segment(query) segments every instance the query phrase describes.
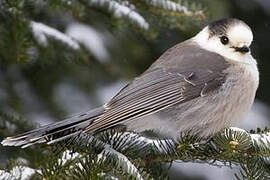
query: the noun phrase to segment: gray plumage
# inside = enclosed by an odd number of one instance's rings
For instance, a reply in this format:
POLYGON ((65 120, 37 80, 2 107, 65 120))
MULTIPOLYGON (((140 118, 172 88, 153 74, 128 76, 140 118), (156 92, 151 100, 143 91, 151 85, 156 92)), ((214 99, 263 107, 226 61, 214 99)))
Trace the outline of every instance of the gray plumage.
MULTIPOLYGON (((45 126, 35 130, 18 135, 13 137, 9 137, 2 141, 3 145, 21 146, 26 147, 33 144, 46 142, 51 143, 76 135, 81 132, 85 132, 94 134, 120 125, 126 126, 128 130, 134 130, 139 132, 147 130, 153 130, 162 135, 173 138, 177 138, 180 132, 187 131, 192 131, 195 133, 199 133, 202 137, 211 136, 222 128, 230 126, 239 121, 242 117, 250 108, 252 104, 258 84, 258 80, 257 67, 252 64, 251 68, 246 65, 240 64, 212 51, 202 47, 200 44, 202 39, 199 35, 196 39, 191 39, 177 45, 169 49, 142 74, 125 87, 104 106, 59 122, 45 126)), ((233 19, 214 23, 208 26, 209 38, 214 35, 218 36, 226 34, 230 26, 238 21, 233 19)), ((204 33, 200 36, 204 37, 204 33)))
POLYGON ((214 53, 206 51, 200 48, 193 41, 186 41, 170 49, 153 64, 148 70, 119 92, 110 102, 106 104, 106 110, 100 118, 86 128, 86 131, 94 132, 95 131, 100 131, 120 124, 124 124, 130 121, 136 121, 139 117, 147 116, 154 113, 175 105, 184 103, 192 99, 207 95, 210 92, 220 87, 225 81, 227 75, 223 72, 229 65, 224 59, 224 58, 214 53), (208 67, 207 63, 212 65, 208 67))

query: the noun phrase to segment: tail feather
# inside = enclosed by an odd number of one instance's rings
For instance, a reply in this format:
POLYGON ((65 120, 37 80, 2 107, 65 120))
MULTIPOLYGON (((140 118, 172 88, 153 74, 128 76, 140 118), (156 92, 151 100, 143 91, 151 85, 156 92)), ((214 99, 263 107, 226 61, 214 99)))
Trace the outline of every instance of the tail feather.
POLYGON ((67 119, 58 122, 43 126, 37 129, 33 130, 17 135, 10 137, 8 137, 1 142, 2 145, 7 146, 22 146, 22 149, 23 148, 39 143, 43 143, 47 142, 47 144, 51 144, 65 139, 69 137, 74 136, 84 130, 84 128, 88 126, 92 122, 96 119, 104 112, 104 108, 100 107, 85 113, 82 113, 67 119))

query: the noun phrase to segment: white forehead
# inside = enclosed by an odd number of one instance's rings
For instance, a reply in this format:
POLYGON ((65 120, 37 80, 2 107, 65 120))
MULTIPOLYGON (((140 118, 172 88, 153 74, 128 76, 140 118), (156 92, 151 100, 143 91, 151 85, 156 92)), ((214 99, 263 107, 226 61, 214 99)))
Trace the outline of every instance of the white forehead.
POLYGON ((253 36, 252 32, 249 27, 243 24, 235 24, 228 29, 227 34, 228 37, 230 41, 234 42, 232 43, 247 44, 249 46, 251 43, 253 39, 253 36))

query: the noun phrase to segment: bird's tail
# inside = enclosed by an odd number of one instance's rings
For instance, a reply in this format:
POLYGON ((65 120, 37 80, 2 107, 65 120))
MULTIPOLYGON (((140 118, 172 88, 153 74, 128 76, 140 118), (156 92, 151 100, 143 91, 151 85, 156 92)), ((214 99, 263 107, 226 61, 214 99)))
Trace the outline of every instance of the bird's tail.
POLYGON ((78 134, 84 130, 84 128, 90 124, 96 119, 104 112, 104 108, 100 107, 84 113, 79 114, 70 118, 54 123, 41 127, 37 129, 14 136, 5 138, 1 143, 2 145, 7 146, 22 146, 22 148, 24 148, 34 144, 47 142, 47 144, 51 144, 65 139, 74 135, 78 134))

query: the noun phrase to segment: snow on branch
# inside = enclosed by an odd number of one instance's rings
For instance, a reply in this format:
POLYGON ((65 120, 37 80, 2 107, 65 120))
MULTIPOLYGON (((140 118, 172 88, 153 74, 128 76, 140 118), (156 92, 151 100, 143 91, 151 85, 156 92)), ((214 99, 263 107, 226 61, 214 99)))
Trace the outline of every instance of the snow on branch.
POLYGON ((72 23, 67 27, 66 34, 70 37, 79 42, 85 46, 97 59, 103 62, 108 60, 109 58, 109 52, 107 51, 106 44, 107 41, 110 41, 105 35, 99 32, 93 28, 88 25, 86 25, 79 23, 72 23))
POLYGON ((156 153, 161 154, 159 155, 168 153, 168 149, 169 149, 176 146, 176 142, 170 139, 151 139, 135 133, 133 132, 114 132, 109 139, 111 140, 108 144, 113 145, 114 149, 122 151, 127 150, 131 151, 133 148, 133 152, 134 150, 143 149, 149 149, 151 146, 155 151, 156 153), (121 142, 119 143, 115 143, 113 142, 121 142))
MULTIPOLYGON (((72 170, 75 166, 77 167, 76 171, 82 171, 86 170, 84 164, 87 163, 87 158, 91 153, 95 156, 97 156, 97 160, 91 158, 91 163, 99 165, 103 164, 122 171, 138 180, 144 179, 145 173, 138 165, 143 163, 145 159, 153 161, 158 161, 165 162, 177 160, 200 162, 212 164, 213 160, 222 162, 223 163, 232 163, 240 164, 243 171, 248 172, 250 167, 242 168, 250 163, 250 162, 259 167, 254 173, 264 172, 262 161, 256 161, 257 157, 264 159, 268 164, 270 142, 270 134, 267 130, 258 132, 253 134, 239 128, 232 127, 223 130, 216 134, 210 141, 198 142, 194 139, 190 137, 183 136, 184 139, 179 142, 168 140, 149 139, 133 132, 122 132, 111 130, 106 131, 94 137, 90 134, 82 133, 62 143, 66 146, 74 150, 73 151, 67 150, 63 152, 62 156, 56 162, 60 165, 72 165, 66 169, 67 171, 72 170), (249 161, 247 163, 247 157, 249 157, 249 161), (84 155, 78 153, 77 152, 83 153, 84 155)), ((20 167, 16 166, 9 173, 0 169, 0 179, 5 179, 16 177, 26 177, 25 180, 36 172, 41 171, 25 167, 20 167)), ((102 176, 105 174, 100 174, 98 175, 102 176)), ((267 173, 262 175, 268 175, 267 173)))
POLYGON ((87 5, 92 6, 98 8, 102 8, 106 7, 108 12, 110 12, 114 17, 119 18, 126 17, 140 26, 142 29, 147 30, 149 29, 149 25, 147 21, 138 13, 136 12, 131 8, 114 1, 106 0, 84 0, 83 2, 87 3, 87 5))
POLYGON ((262 153, 261 154, 265 155, 267 156, 263 158, 269 158, 270 156, 270 152, 269 154, 270 148, 270 132, 265 132, 267 133, 256 134, 252 134, 250 135, 252 140, 253 144, 258 151, 262 153))
POLYGON ((34 169, 28 167, 22 166, 17 166, 13 167, 11 171, 7 172, 9 171, 0 170, 0 179, 3 180, 11 180, 15 179, 26 180, 30 179, 30 177, 34 174, 35 174, 36 169, 35 171, 34 169))
POLYGON ((98 155, 99 162, 103 162, 103 164, 106 160, 110 162, 114 161, 119 169, 121 169, 127 173, 127 174, 131 175, 137 180, 143 180, 143 176, 141 175, 139 170, 137 168, 126 156, 121 153, 118 152, 112 148, 108 145, 106 145, 103 151, 99 154, 98 155))
POLYGON ((42 23, 31 21, 30 24, 30 26, 32 29, 34 36, 39 43, 44 46, 47 46, 48 44, 47 40, 47 36, 52 37, 56 39, 61 41, 66 44, 72 48, 76 50, 80 48, 79 44, 70 37, 59 31, 42 23))
POLYGON ((67 26, 66 33, 63 33, 58 30, 51 27, 42 23, 31 21, 30 24, 34 36, 38 43, 44 46, 48 46, 48 42, 47 37, 51 37, 64 43, 73 49, 76 50, 80 49, 80 43, 85 46, 90 53, 95 57, 102 62, 106 62, 109 58, 110 57, 109 53, 107 49, 106 42, 108 41, 108 37, 106 37, 106 35, 101 33, 97 31, 93 28, 89 26, 83 24, 77 23, 71 23, 71 24, 67 26))
POLYGON ((263 134, 251 134, 251 139, 252 137, 253 142, 258 142, 256 143, 260 142, 266 144, 270 142, 270 132, 263 134))
POLYGON ((188 16, 202 14, 202 11, 198 11, 194 12, 189 10, 186 6, 182 5, 179 3, 174 2, 170 0, 143 0, 143 2, 145 2, 147 4, 151 5, 151 6, 160 8, 165 10, 177 12, 181 12, 188 16))

